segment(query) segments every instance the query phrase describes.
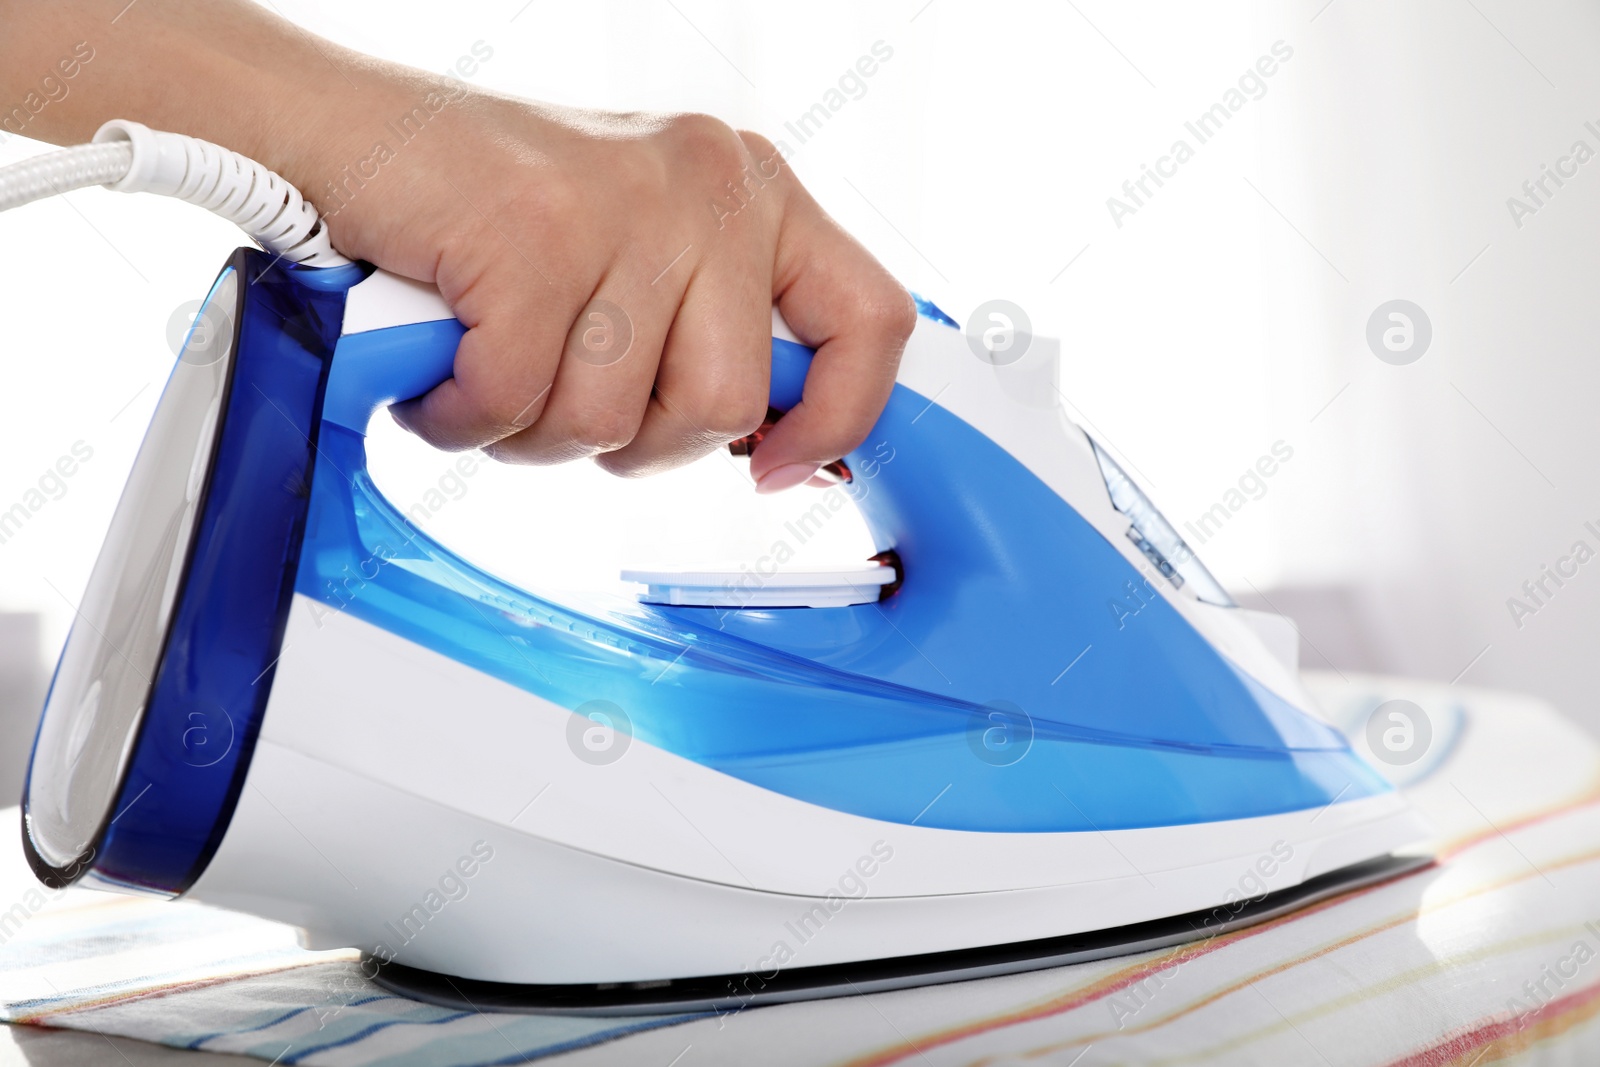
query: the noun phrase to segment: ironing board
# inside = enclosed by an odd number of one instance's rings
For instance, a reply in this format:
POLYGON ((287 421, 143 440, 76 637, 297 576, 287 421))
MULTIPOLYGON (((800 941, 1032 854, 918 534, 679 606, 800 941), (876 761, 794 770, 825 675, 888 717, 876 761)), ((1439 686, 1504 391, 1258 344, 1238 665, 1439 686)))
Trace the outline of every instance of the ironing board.
MULTIPOLYGON (((1312 673, 1306 679, 1329 716, 1365 750, 1369 717, 1386 700, 1407 699, 1425 711, 1433 735, 1420 759, 1384 769, 1436 826, 1435 867, 1344 895, 1268 923, 1180 948, 998 979, 741 1011, 737 1014, 605 1019, 460 1013, 399 999, 361 980, 354 952, 303 952, 289 928, 200 906, 72 890, 52 895, 37 888, 13 845, 0 861, 0 1019, 135 1038, 170 1047, 242 1054, 281 1064, 461 1067, 551 1059, 562 1064, 761 1064, 916 1065, 1289 1064, 1459 1065, 1600 1062, 1600 744, 1539 700, 1492 691, 1367 676, 1312 673)), ((15 809, 8 809, 0 833, 16 841, 15 809)))

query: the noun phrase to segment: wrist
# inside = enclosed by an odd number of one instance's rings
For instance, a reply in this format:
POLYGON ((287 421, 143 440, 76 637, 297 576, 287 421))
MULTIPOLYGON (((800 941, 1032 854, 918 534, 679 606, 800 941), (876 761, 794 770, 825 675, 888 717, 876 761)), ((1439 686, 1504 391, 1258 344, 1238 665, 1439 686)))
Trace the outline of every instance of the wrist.
POLYGON ((355 88, 331 67, 325 66, 326 76, 302 77, 282 87, 272 117, 255 128, 268 131, 270 143, 254 146, 256 157, 292 182, 328 222, 336 237, 406 199, 406 189, 423 168, 435 173, 456 159, 446 132, 462 123, 480 100, 459 81, 367 57, 354 56, 346 72, 359 88, 355 88))

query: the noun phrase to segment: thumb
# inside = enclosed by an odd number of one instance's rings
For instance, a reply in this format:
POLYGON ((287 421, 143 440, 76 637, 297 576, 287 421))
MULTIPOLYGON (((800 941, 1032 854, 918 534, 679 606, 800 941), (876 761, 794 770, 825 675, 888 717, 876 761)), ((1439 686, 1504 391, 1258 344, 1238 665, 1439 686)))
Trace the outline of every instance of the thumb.
POLYGON ((907 339, 916 323, 916 308, 909 294, 865 249, 826 215, 804 191, 797 188, 787 204, 777 246, 773 293, 778 309, 798 337, 817 351, 804 384, 802 399, 766 434, 751 459, 751 471, 760 492, 776 491, 803 482, 820 466, 838 459, 863 442, 888 401, 907 339))

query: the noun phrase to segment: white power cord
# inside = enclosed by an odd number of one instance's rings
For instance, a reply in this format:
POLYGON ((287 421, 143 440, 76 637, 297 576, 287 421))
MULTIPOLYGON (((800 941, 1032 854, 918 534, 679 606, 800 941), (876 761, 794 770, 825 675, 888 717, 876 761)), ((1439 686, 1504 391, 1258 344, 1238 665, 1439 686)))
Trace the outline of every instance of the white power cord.
POLYGON ((132 146, 125 143, 83 145, 29 159, 0 169, 0 212, 68 191, 118 180, 127 174, 132 161, 132 146))
POLYGON ((325 268, 351 262, 334 250, 315 209, 280 175, 244 156, 198 138, 150 129, 137 123, 116 119, 99 128, 92 144, 77 146, 0 168, 0 211, 84 187, 102 185, 121 192, 148 192, 175 197, 205 208, 235 223, 268 251, 292 263, 325 268))

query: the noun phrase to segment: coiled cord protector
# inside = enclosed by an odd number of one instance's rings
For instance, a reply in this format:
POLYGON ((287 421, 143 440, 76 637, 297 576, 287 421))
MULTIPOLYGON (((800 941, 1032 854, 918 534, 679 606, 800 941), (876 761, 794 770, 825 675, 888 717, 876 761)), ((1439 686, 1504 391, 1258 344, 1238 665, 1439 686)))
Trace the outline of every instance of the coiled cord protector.
POLYGON ((179 198, 207 209, 235 223, 266 250, 290 262, 319 267, 341 266, 351 261, 334 250, 317 212, 286 179, 251 159, 201 139, 151 129, 132 121, 114 120, 99 128, 92 144, 73 147, 0 168, 0 211, 88 186, 103 185, 121 192, 150 192, 179 198))

